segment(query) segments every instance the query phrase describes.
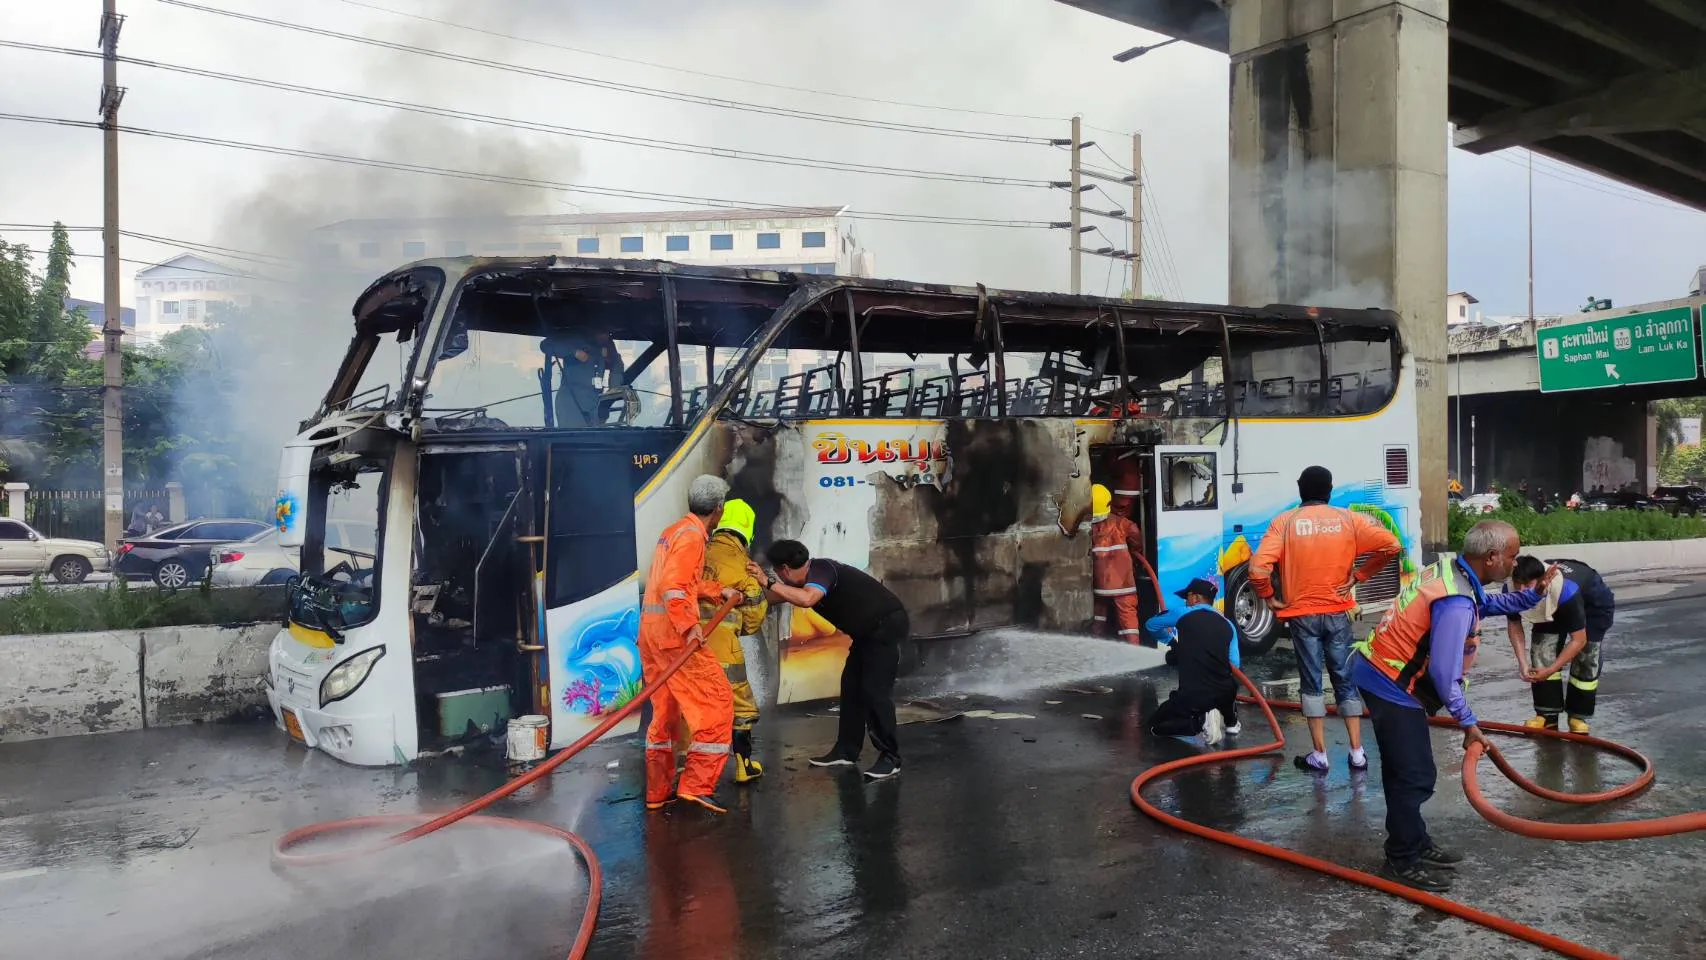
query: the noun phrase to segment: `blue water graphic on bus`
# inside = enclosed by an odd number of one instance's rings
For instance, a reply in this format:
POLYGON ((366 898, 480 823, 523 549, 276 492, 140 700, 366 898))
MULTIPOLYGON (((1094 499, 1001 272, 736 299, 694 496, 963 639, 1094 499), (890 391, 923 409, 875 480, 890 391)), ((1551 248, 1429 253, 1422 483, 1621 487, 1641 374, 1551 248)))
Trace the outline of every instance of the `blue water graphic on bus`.
POLYGON ((637 638, 640 610, 636 600, 630 599, 619 607, 588 611, 564 629, 555 647, 563 651, 560 671, 553 671, 554 694, 562 707, 575 714, 597 717, 622 706, 632 699, 643 685, 637 638))

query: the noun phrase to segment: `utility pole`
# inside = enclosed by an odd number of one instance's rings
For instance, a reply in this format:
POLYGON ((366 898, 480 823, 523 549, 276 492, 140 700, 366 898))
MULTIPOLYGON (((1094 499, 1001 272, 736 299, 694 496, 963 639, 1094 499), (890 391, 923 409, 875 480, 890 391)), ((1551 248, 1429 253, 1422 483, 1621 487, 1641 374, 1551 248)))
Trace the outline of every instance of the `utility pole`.
POLYGON ((1535 318, 1534 307, 1534 269, 1533 236, 1533 204, 1532 183, 1533 153, 1531 149, 1527 153, 1527 206, 1528 278, 1528 320, 1532 324, 1535 318))
POLYGON ((117 0, 105 0, 100 29, 100 44, 103 54, 103 84, 99 103, 104 145, 104 217, 103 232, 104 314, 103 469, 104 477, 104 540, 109 547, 115 549, 124 531, 123 413, 122 318, 120 291, 118 124, 119 108, 125 92, 117 83, 117 45, 124 18, 116 12, 117 0))
POLYGON ((1135 300, 1143 298, 1142 252, 1143 248, 1142 233, 1143 220, 1142 207, 1143 178, 1141 133, 1134 133, 1132 137, 1132 170, 1135 178, 1132 183, 1131 232, 1130 248, 1131 256, 1131 298, 1135 300))
POLYGON ((1081 254, 1082 220, 1080 209, 1082 176, 1081 165, 1081 118, 1075 114, 1071 119, 1071 169, 1070 173, 1071 237, 1071 294, 1081 294, 1082 260, 1081 254))

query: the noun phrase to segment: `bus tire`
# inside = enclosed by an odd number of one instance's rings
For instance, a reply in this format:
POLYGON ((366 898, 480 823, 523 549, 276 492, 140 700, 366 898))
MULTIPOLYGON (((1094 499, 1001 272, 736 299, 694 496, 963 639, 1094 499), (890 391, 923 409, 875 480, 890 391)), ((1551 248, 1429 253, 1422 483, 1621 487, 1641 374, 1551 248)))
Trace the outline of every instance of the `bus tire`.
POLYGON ((1241 657, 1260 656, 1270 651, 1280 638, 1282 632, 1277 618, 1256 593, 1248 578, 1248 562, 1237 566, 1226 574, 1225 613, 1237 628, 1241 657))

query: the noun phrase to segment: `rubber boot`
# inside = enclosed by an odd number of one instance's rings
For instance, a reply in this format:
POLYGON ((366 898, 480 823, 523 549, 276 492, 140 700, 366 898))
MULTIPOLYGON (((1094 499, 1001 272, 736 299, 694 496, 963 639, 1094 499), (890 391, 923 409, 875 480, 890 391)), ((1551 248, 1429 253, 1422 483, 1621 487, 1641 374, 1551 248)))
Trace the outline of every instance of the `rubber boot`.
POLYGON ((1547 729, 1556 730, 1560 727, 1558 717, 1554 716, 1550 717, 1537 715, 1524 722, 1524 726, 1531 729, 1547 729))
POLYGON ((1584 735, 1589 733, 1590 725, 1584 720, 1572 716, 1568 718, 1568 726, 1571 733, 1584 735))
POLYGON ((751 731, 746 730, 736 730, 733 739, 733 749, 735 764, 735 782, 746 783, 761 777, 764 771, 761 765, 751 757, 752 747, 751 731))

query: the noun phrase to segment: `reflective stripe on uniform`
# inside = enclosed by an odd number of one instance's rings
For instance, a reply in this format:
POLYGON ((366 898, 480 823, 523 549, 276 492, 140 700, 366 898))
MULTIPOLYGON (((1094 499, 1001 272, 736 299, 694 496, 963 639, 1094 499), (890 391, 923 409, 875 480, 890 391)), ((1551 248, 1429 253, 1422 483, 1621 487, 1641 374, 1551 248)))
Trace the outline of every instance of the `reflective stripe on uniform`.
POLYGON ((1570 685, 1584 691, 1596 691, 1599 685, 1599 680, 1596 678, 1592 680, 1581 680, 1570 674, 1568 679, 1570 685))
POLYGON ((1116 496, 1139 496, 1142 492, 1138 490, 1119 489, 1115 489, 1111 492, 1116 496))
POLYGON ((664 605, 658 604, 642 604, 642 614, 667 615, 668 611, 664 605))
POLYGON ((1093 620, 1096 622, 1106 622, 1107 617, 1102 615, 1093 616, 1093 620))
POLYGON ((688 596, 685 591, 677 589, 665 589, 661 595, 663 600, 680 599, 686 600, 688 596))
POLYGON ((1091 553, 1112 553, 1129 549, 1125 544, 1116 544, 1114 545, 1092 547, 1091 553))
POLYGON ((694 742, 687 748, 687 752, 692 753, 724 755, 730 753, 730 745, 726 743, 712 743, 694 742))
POLYGON ((673 752, 674 746, 673 741, 665 741, 659 742, 651 741, 647 741, 645 745, 645 750, 673 752))
POLYGON ((1118 631, 1118 635, 1140 635, 1140 630, 1135 628, 1123 628, 1118 631))
POLYGON ((1093 595, 1100 597, 1106 597, 1130 595, 1136 594, 1137 590, 1135 587, 1108 589, 1093 589, 1093 595))

